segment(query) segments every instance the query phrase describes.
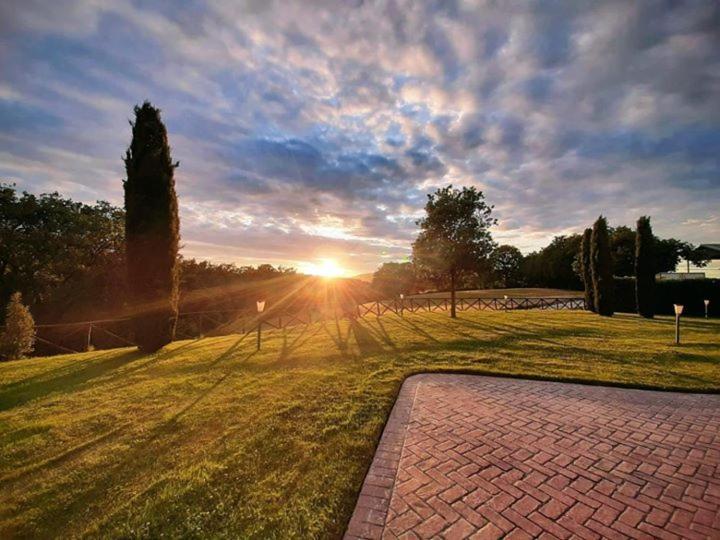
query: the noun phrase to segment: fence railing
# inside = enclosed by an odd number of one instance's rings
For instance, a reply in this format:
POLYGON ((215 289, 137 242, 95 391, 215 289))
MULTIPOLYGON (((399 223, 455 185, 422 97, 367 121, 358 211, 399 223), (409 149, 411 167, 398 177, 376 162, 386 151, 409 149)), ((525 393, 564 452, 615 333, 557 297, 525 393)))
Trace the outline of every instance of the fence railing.
MULTIPOLYGON (((554 297, 500 298, 463 298, 456 298, 456 311, 481 310, 497 310, 501 311, 514 310, 541 309, 541 310, 554 309, 585 310, 584 298, 575 297, 554 297)), ((432 312, 450 310, 451 298, 428 298, 408 297, 410 298, 371 302, 357 306, 357 316, 362 317, 370 315, 381 316, 389 312, 400 314, 405 311, 414 313, 420 311, 432 312)))
MULTIPOLYGON (((450 309, 450 297, 436 298, 408 297, 409 298, 376 301, 355 305, 329 307, 324 309, 307 309, 295 312, 268 312, 259 319, 257 313, 246 310, 226 310, 185 312, 179 314, 176 332, 177 339, 193 339, 204 336, 251 332, 257 328, 258 323, 267 328, 280 329, 332 319, 378 317, 391 313, 401 315, 408 313, 445 311, 450 309)), ((36 325, 37 331, 36 354, 72 353, 96 349, 106 349, 134 345, 131 320, 126 318, 36 325)), ((456 298, 456 311, 483 310, 507 311, 535 309, 546 310, 585 310, 584 298, 574 297, 484 298, 463 298, 456 298)))

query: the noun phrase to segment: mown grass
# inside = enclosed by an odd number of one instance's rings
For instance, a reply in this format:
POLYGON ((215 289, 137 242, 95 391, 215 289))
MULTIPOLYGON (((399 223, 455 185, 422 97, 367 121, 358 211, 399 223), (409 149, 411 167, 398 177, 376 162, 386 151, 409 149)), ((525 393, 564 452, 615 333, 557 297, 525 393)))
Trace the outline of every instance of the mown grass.
POLYGON ((673 345, 673 320, 664 317, 649 322, 626 314, 606 320, 585 312, 530 311, 526 312, 464 312, 453 322, 446 313, 393 315, 356 322, 333 322, 264 333, 263 349, 256 353, 254 337, 229 336, 176 343, 156 355, 144 356, 126 349, 27 360, 0 364, 0 537, 256 537, 337 537, 342 534, 383 426, 403 379, 414 372, 455 370, 707 391, 720 389, 720 321, 685 320, 682 347, 673 345))

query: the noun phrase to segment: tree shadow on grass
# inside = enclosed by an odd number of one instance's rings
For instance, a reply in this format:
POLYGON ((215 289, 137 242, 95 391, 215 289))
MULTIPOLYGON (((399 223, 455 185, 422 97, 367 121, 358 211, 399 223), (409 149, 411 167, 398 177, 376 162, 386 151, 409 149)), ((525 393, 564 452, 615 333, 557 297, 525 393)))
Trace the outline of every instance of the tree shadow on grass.
POLYGON ((288 343, 288 333, 283 330, 283 340, 281 350, 279 356, 279 361, 283 361, 289 358, 290 355, 296 350, 301 348, 306 343, 314 337, 321 331, 321 327, 316 327, 314 332, 308 333, 309 325, 304 325, 299 333, 294 338, 292 342, 288 343))
POLYGON ((408 318, 402 317, 397 321, 402 325, 407 326, 410 330, 423 337, 433 342, 438 343, 439 341, 438 339, 420 327, 408 318))
POLYGON ((385 350, 382 344, 375 338, 373 334, 366 326, 356 319, 350 321, 350 329, 353 334, 359 350, 360 354, 364 356, 383 351, 385 350))
MULTIPOLYGON (((616 313, 613 317, 613 319, 625 321, 646 323, 671 327, 674 327, 675 323, 674 317, 669 315, 663 315, 664 318, 642 318, 636 315, 624 313, 616 313)), ((688 327, 695 330, 711 332, 717 330, 718 326, 709 321, 713 319, 705 319, 701 317, 683 317, 681 319, 681 327, 688 327)))
POLYGON ((71 393, 77 388, 92 380, 103 376, 115 370, 146 356, 137 350, 131 350, 119 355, 113 355, 103 359, 93 361, 92 359, 79 361, 69 369, 63 368, 64 374, 50 379, 39 379, 35 377, 31 380, 27 379, 21 381, 11 388, 5 388, 0 395, 0 411, 5 411, 24 404, 30 401, 42 398, 56 392, 71 393))

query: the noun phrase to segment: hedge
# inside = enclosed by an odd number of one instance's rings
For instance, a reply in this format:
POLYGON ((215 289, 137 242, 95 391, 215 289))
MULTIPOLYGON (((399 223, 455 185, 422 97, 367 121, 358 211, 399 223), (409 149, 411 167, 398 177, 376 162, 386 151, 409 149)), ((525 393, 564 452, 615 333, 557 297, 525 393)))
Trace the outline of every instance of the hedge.
MULTIPOLYGON (((709 315, 715 317, 720 316, 720 279, 705 279, 701 280, 667 281, 657 281, 655 288, 655 313, 659 315, 674 315, 673 304, 682 304, 684 308, 683 315, 704 316, 704 299, 710 299, 709 315)), ((615 277, 615 303, 616 311, 630 313, 636 313, 635 277, 615 277)))

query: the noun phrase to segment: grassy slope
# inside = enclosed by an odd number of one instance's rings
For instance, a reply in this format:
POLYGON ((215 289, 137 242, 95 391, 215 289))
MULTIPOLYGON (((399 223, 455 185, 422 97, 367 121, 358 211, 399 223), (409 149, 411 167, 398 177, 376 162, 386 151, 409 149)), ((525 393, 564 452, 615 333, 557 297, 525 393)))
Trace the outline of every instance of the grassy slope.
POLYGON ((393 315, 362 321, 353 328, 344 322, 265 333, 262 352, 255 353, 253 335, 242 341, 236 336, 181 342, 154 356, 142 356, 128 349, 27 360, 0 365, 0 536, 157 536, 162 532, 172 536, 259 537, 329 537, 341 535, 383 425, 402 381, 410 373, 428 370, 466 370, 698 389, 720 389, 720 321, 685 320, 682 347, 674 347, 672 320, 665 318, 647 322, 625 314, 606 320, 585 312, 469 312, 452 322, 445 313, 407 315, 404 320, 393 315))

